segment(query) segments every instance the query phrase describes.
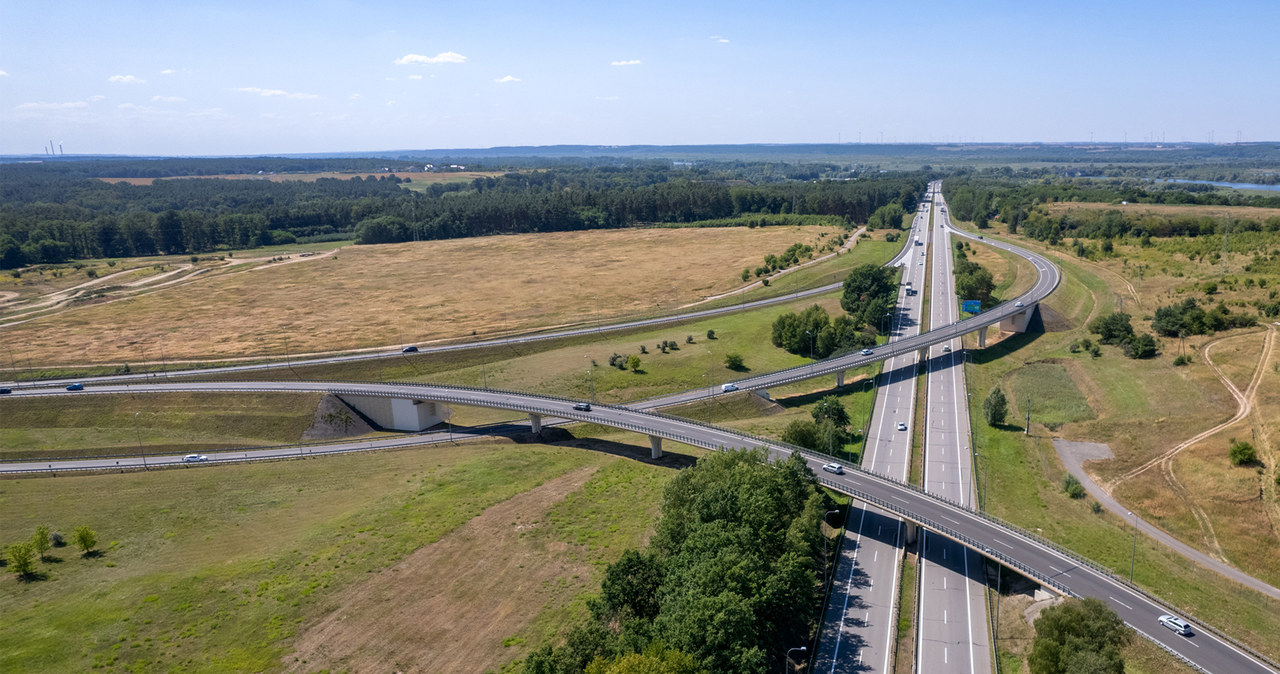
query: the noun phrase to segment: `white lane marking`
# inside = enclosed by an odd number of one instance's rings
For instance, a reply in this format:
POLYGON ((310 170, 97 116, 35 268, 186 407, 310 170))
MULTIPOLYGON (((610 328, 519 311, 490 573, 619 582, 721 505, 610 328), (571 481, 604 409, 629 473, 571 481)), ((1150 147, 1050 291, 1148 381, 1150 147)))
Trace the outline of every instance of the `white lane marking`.
POLYGON ((840 616, 839 627, 836 636, 836 641, 834 649, 831 672, 834 673, 836 664, 839 660, 838 655, 844 630, 844 617, 847 613, 849 598, 849 589, 852 585, 853 577, 854 573, 857 568, 856 560, 857 552, 860 547, 860 542, 862 534, 862 527, 865 521, 866 509, 864 505, 860 519, 857 536, 855 538, 855 563, 850 565, 850 572, 848 580, 844 588, 844 600, 840 616))
POLYGON ((1134 610, 1133 608, 1115 598, 1116 597, 1109 596, 1109 599, 1131 611, 1134 610))
POLYGON ((945 609, 944 611, 944 624, 947 624, 948 622, 947 618, 948 614, 948 613, 945 609))
POLYGON ((944 515, 940 517, 956 524, 961 524, 960 522, 953 519, 944 515))
POLYGON ((999 539, 993 538, 992 540, 996 543, 1004 546, 1010 549, 1015 549, 1013 546, 999 539))
POLYGON ((1189 638, 1183 635, 1179 634, 1176 636, 1178 636, 1194 646, 1199 647, 1199 644, 1197 644, 1189 638))

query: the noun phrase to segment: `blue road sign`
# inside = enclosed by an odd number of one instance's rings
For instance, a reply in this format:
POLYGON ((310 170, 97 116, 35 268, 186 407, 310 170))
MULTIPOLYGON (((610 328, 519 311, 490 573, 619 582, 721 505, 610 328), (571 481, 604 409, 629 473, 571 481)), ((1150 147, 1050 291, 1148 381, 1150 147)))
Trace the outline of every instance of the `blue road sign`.
POLYGON ((981 313, 981 300, 962 300, 962 311, 970 313, 981 313))

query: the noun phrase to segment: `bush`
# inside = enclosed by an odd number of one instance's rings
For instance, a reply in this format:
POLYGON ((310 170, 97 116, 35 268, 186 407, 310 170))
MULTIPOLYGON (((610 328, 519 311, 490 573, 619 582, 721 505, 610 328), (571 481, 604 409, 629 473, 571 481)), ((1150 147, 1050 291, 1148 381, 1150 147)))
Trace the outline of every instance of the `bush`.
POLYGON ((1084 487, 1075 476, 1071 474, 1067 474, 1063 481, 1063 487, 1068 496, 1074 499, 1083 498, 1086 494, 1084 487))
POLYGON ((726 368, 735 371, 741 371, 745 370, 744 358, 741 354, 735 353, 730 353, 725 355, 724 360, 724 364, 726 368))
POLYGON ((694 339, 692 335, 687 335, 686 338, 685 343, 688 344, 695 344, 694 339))
POLYGON ((97 545, 96 533, 87 526, 80 526, 75 531, 74 536, 77 544, 85 555, 88 555, 97 545))
POLYGON ((1176 357, 1173 361, 1173 366, 1184 366, 1190 364, 1192 361, 1191 356, 1183 354, 1176 357))
POLYGON ((714 329, 708 329, 706 333, 706 338, 709 340, 715 340, 716 338, 714 329))
POLYGON ((994 427, 1003 423, 1008 413, 1008 406, 1007 399, 999 387, 993 389, 983 404, 983 408, 984 416, 988 425, 994 427))
POLYGON ((1257 457, 1256 450, 1251 443, 1242 441, 1238 441, 1233 438, 1230 442, 1229 457, 1232 464, 1238 466, 1250 465, 1257 462, 1257 457))
POLYGON ((1097 514, 1101 513, 1103 509, 1100 503, 1094 500, 1090 505, 1090 509, 1092 513, 1097 514))

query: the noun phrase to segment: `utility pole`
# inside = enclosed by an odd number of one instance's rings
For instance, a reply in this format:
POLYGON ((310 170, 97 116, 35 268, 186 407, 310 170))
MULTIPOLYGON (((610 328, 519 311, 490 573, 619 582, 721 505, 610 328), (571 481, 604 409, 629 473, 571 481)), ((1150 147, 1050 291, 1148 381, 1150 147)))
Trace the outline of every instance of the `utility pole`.
POLYGON ((1029 393, 1027 398, 1026 421, 1026 426, 1024 430, 1024 435, 1029 435, 1030 420, 1031 412, 1031 399, 1029 393))

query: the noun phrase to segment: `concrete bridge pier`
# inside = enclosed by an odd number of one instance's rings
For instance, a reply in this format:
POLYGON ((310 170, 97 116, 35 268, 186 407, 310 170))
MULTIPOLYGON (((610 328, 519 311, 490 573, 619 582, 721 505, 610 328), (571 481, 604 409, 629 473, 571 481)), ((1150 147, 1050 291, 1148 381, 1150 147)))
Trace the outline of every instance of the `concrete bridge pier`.
POLYGON ((843 387, 845 383, 846 371, 841 371, 836 372, 836 388, 843 387))
POLYGON ((662 438, 654 435, 649 435, 649 439, 651 447, 651 459, 657 459, 662 458, 663 454, 662 447, 662 438))
POLYGON ((904 533, 904 545, 911 545, 915 544, 918 538, 919 530, 919 525, 913 522, 904 519, 905 532, 904 533))
POLYGON ((535 434, 541 433, 542 429, 542 415, 530 413, 528 416, 531 428, 531 432, 535 434))
POLYGON ((1025 310, 1001 320, 999 324, 999 329, 1004 332, 1021 333, 1026 332, 1031 322, 1038 307, 1038 303, 1033 303, 1025 308, 1025 310))
POLYGON ((446 404, 433 401, 404 399, 372 395, 340 394, 339 398, 382 429, 413 432, 418 432, 445 421, 451 417, 452 411, 446 404))
POLYGON ((986 347, 986 336, 989 326, 983 326, 976 331, 978 345, 977 343, 977 348, 982 349, 986 347))

